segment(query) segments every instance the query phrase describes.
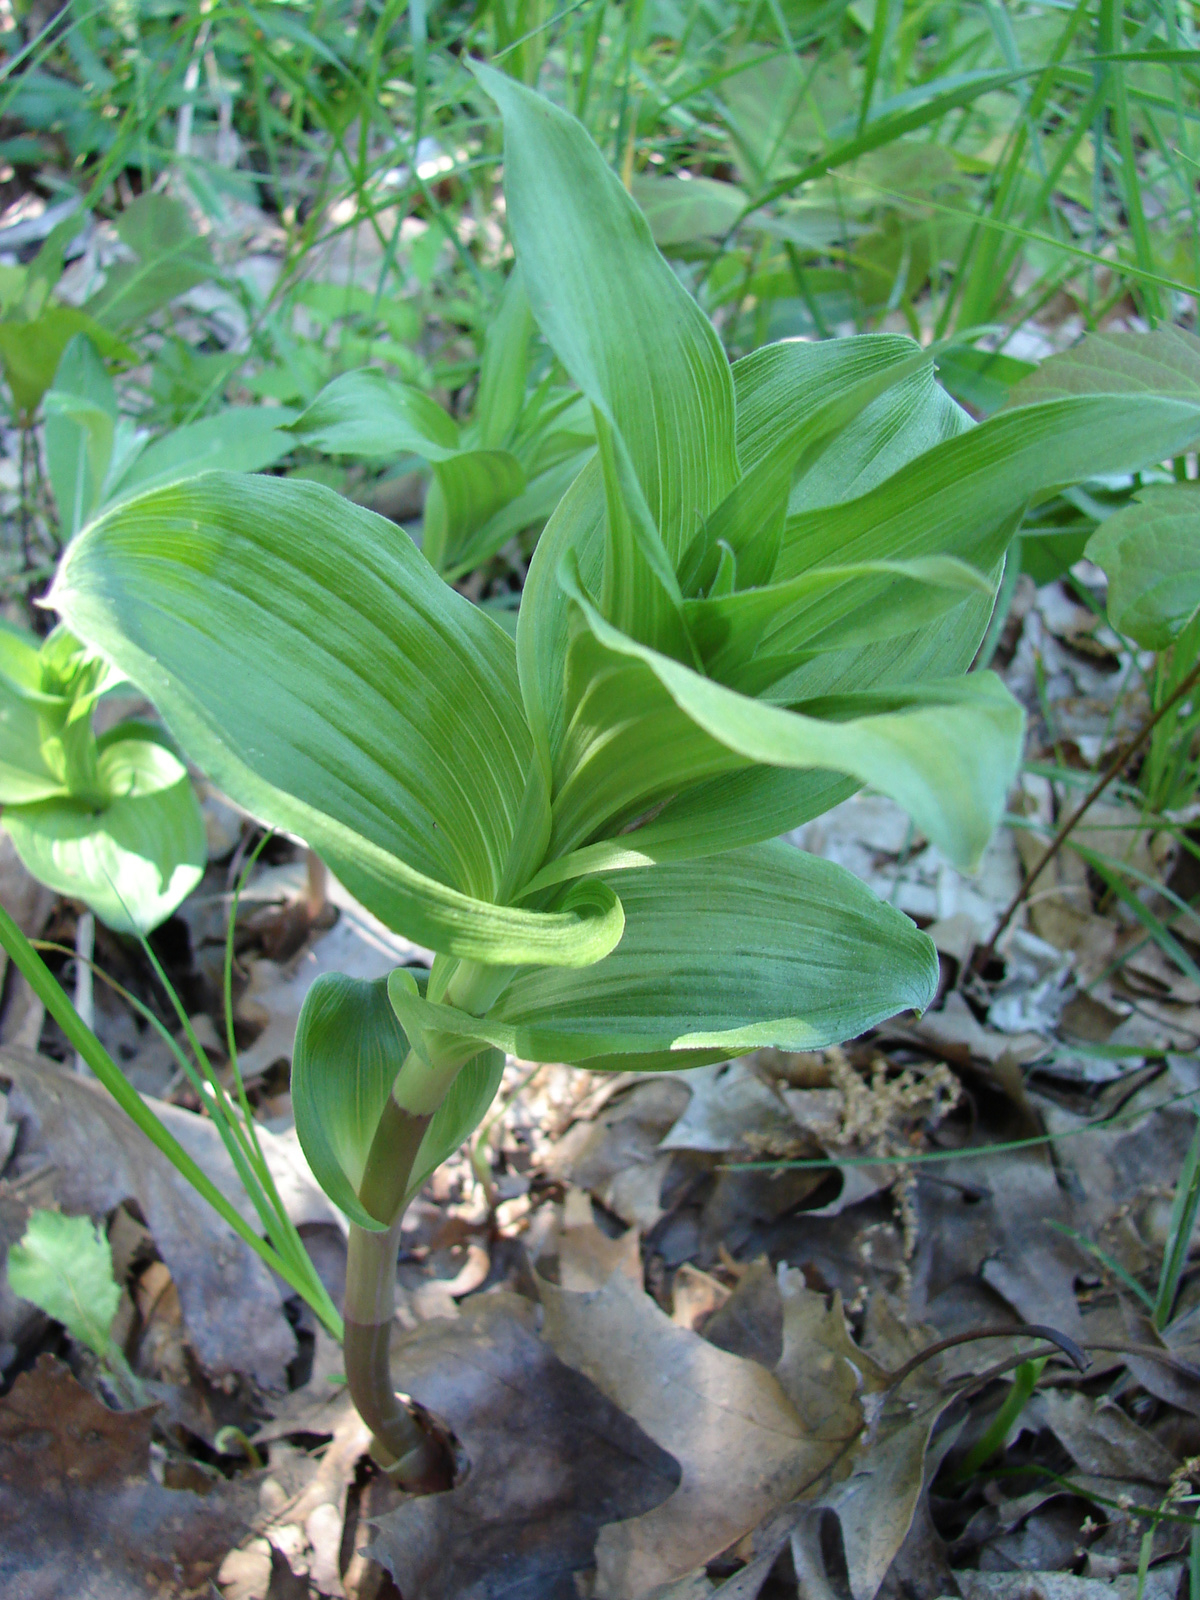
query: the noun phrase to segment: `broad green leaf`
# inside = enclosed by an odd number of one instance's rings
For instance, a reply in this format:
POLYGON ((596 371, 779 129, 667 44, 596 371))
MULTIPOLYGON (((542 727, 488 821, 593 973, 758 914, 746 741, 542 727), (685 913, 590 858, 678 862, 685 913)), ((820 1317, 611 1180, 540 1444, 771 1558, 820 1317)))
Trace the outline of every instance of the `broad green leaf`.
POLYGON ((48 765, 42 752, 46 717, 61 719, 67 708, 61 698, 42 694, 42 666, 36 638, 0 620, 0 805, 38 801, 63 792, 62 778, 48 765))
POLYGON ((812 465, 799 475, 789 498, 789 515, 796 515, 819 506, 838 504, 862 495, 889 479, 909 462, 935 446, 968 431, 973 425, 970 418, 934 379, 934 369, 929 367, 902 378, 895 387, 868 404, 812 465))
POLYGON ((40 641, 31 633, 0 617, 0 674, 10 679, 15 686, 35 694, 41 690, 42 672, 40 656, 40 641))
POLYGON ((459 546, 457 557, 445 565, 444 574, 449 581, 486 563, 514 536, 532 525, 546 523, 586 461, 588 455, 579 451, 551 466, 530 481, 522 491, 503 505, 459 546))
POLYGON ((435 463, 424 514, 422 552, 438 572, 461 565, 462 555, 472 537, 525 488, 525 475, 519 461, 507 450, 466 450, 435 463))
POLYGON ((26 292, 29 274, 28 268, 15 265, 2 265, 0 269, 0 316, 5 316, 19 308, 26 292))
POLYGON ((523 409, 534 323, 518 267, 511 273, 487 332, 481 365, 475 411, 479 446, 485 450, 493 450, 509 444, 523 409))
POLYGON ((59 513, 60 536, 65 542, 73 537, 93 511, 100 497, 100 487, 112 457, 115 427, 115 418, 96 405, 79 397, 59 392, 51 388, 43 398, 47 434, 55 434, 54 473, 51 480, 59 513))
POLYGON ((778 842, 683 865, 632 869, 618 879, 627 917, 625 938, 612 954, 586 970, 565 974, 536 969, 518 974, 484 1020, 428 1003, 392 982, 389 993, 405 1028, 425 1025, 480 1038, 529 1060, 585 1061, 611 1055, 714 1050, 727 1057, 767 1045, 808 1051, 845 1039, 902 1010, 927 1007, 937 988, 937 960, 930 940, 844 869, 778 842))
POLYGON ((60 535, 65 541, 77 533, 98 503, 112 457, 117 407, 113 383, 97 351, 85 335, 76 335, 68 344, 59 363, 52 388, 46 393, 44 439, 48 473, 59 514, 60 535))
POLYGON ((32 417, 50 385, 66 347, 76 335, 85 334, 102 355, 134 360, 134 353, 86 313, 74 307, 50 303, 33 320, 13 319, 0 320, 0 358, 16 409, 26 417, 32 417))
POLYGON ((939 358, 939 371, 943 384, 955 398, 970 405, 977 414, 990 415, 1006 403, 1014 386, 1035 369, 1034 365, 1007 355, 959 345, 950 347, 939 358))
POLYGON ((549 784, 565 733, 564 664, 568 647, 569 599, 559 583, 559 569, 568 552, 577 560, 580 582, 589 593, 597 594, 603 581, 605 513, 603 477, 599 460, 594 457, 580 472, 562 498, 541 534, 527 573, 517 624, 516 647, 521 693, 538 758, 549 784))
POLYGON ((47 763, 42 752, 44 726, 38 705, 25 695, 18 693, 7 679, 0 675, 0 805, 24 804, 62 794, 64 790, 63 778, 47 763))
POLYGON ((690 786, 663 806, 649 821, 617 835, 550 860, 525 887, 528 895, 581 876, 700 858, 772 840, 849 798, 860 785, 840 774, 822 771, 799 771, 761 766, 751 766, 690 786))
POLYGON ((935 382, 932 356, 912 371, 918 347, 903 335, 874 335, 813 343, 791 339, 764 346, 735 363, 739 456, 748 471, 767 457, 794 415, 824 414, 842 422, 841 428, 822 431, 828 447, 806 462, 788 500, 791 514, 857 497, 883 481, 920 454, 971 426, 970 420, 935 382), (874 377, 886 377, 891 367, 896 382, 874 396, 869 387, 874 377), (861 393, 864 402, 848 417, 838 417, 846 398, 861 393))
POLYGON ((887 335, 809 345, 796 340, 770 346, 741 362, 737 375, 739 452, 745 471, 740 481, 707 521, 681 567, 681 584, 693 595, 708 588, 711 569, 710 553, 723 542, 736 557, 736 587, 744 589, 768 582, 775 567, 792 481, 799 474, 810 475, 863 411, 884 396, 895 432, 907 431, 914 419, 912 406, 888 394, 908 378, 923 398, 932 389, 931 356, 910 339, 887 335))
POLYGON ((1072 397, 1117 393, 1148 397, 1171 397, 1200 404, 1200 338, 1174 326, 1163 326, 1150 333, 1092 333, 1069 350, 1046 360, 1014 386, 1006 410, 1072 397))
POLYGON ((112 328, 129 327, 140 322, 188 290, 213 277, 215 272, 210 243, 196 233, 184 203, 154 192, 141 195, 119 218, 116 229, 122 241, 139 259, 120 262, 109 268, 104 284, 86 304, 88 314, 112 328))
POLYGON ((595 960, 620 937, 621 913, 614 896, 590 889, 552 915, 494 903, 508 864, 532 762, 531 742, 519 699, 512 639, 437 577, 404 533, 387 521, 312 483, 214 473, 128 502, 104 514, 68 549, 51 600, 81 636, 105 651, 153 701, 184 750, 233 798, 258 815, 307 839, 359 899, 390 925, 435 949, 495 963, 595 960))
POLYGON ((284 408, 236 407, 179 427, 148 444, 116 481, 106 487, 106 501, 161 487, 215 468, 228 471, 255 472, 274 463, 294 448, 294 442, 283 429, 293 414, 284 408))
POLYGON ((325 1193, 352 1221, 370 1230, 383 1225, 368 1214, 357 1196, 367 1156, 393 1083, 409 1051, 408 1041, 389 1002, 385 980, 366 981, 327 972, 317 978, 305 998, 297 1023, 292 1061, 291 1090, 297 1136, 310 1167, 325 1193))
POLYGON ((655 242, 660 247, 690 244, 722 236, 737 224, 747 205, 746 193, 735 185, 715 179, 687 175, 671 176, 644 173, 633 176, 632 195, 646 219, 655 242))
POLYGON ((1024 714, 997 678, 987 672, 952 681, 910 685, 874 696, 849 695, 794 711, 737 693, 629 639, 610 626, 576 588, 576 604, 594 639, 593 653, 608 660, 607 682, 599 676, 600 662, 588 662, 593 688, 581 702, 560 756, 561 774, 554 800, 556 854, 585 843, 600 825, 694 782, 750 763, 841 772, 894 798, 950 860, 969 868, 977 861, 998 822, 1020 758, 1024 714))
POLYGON ((393 380, 378 372, 365 370, 344 374, 327 385, 300 416, 285 426, 295 437, 314 448, 333 454, 369 457, 392 457, 411 452, 431 462, 445 460, 461 449, 458 426, 433 399, 414 386, 393 380))
POLYGON ((676 564, 700 525, 736 482, 733 385, 726 359, 714 329, 657 251, 644 218, 577 120, 493 69, 474 65, 479 80, 500 107, 505 127, 505 189, 508 218, 529 302, 543 334, 571 377, 624 441, 651 515, 671 561, 676 564))
POLYGON ((1119 391, 1116 376, 1113 393, 1072 396, 1003 411, 982 424, 931 448, 867 493, 842 504, 811 510, 788 519, 775 578, 781 581, 835 559, 839 564, 876 559, 906 559, 935 554, 951 555, 977 565, 976 552, 1003 518, 1057 485, 1080 482, 1095 474, 1131 471, 1184 450, 1200 436, 1200 388, 1190 397, 1119 391))
POLYGON ((25 271, 27 279, 24 296, 27 316, 35 316, 62 277, 65 263, 65 249, 86 229, 88 218, 82 208, 75 208, 53 226, 25 271))
POLYGON ((1101 523, 1086 546, 1085 554, 1105 571, 1108 578, 1108 616, 1114 627, 1147 649, 1166 650, 1200 607, 1200 490, 1191 484, 1155 485, 1138 491, 1131 503, 1101 523))
POLYGON ((786 582, 685 603, 685 615, 710 677, 737 687, 739 668, 753 668, 753 655, 761 642, 766 650, 822 648, 821 638, 829 638, 828 648, 843 648, 862 639, 844 619, 867 610, 874 638, 902 634, 948 609, 964 592, 981 593, 990 600, 996 586, 975 568, 950 556, 932 556, 909 561, 882 561, 815 568, 786 582), (806 603, 829 599, 838 590, 837 615, 806 612, 806 603))
POLYGON ((651 515, 622 436, 596 411, 597 453, 601 468, 605 500, 605 555, 599 605, 604 615, 630 636, 680 659, 690 659, 694 653, 687 633, 678 578, 651 515))
POLYGON ((207 857, 203 820, 185 767, 160 744, 150 739, 125 737, 119 726, 99 753, 100 784, 113 797, 99 810, 70 796, 6 808, 2 820, 23 863, 32 875, 60 894, 83 900, 107 925, 121 932, 148 932, 169 916, 201 879, 207 857))
MULTIPOLYGON (((776 451, 782 438, 794 436, 806 426, 805 417, 828 407, 841 396, 897 366, 896 381, 911 372, 914 358, 921 359, 917 371, 924 389, 932 387, 933 357, 908 337, 895 334, 877 334, 816 342, 790 338, 766 345, 733 363, 737 410, 737 447, 743 471, 750 471, 776 451)), ((874 398, 868 390, 861 390, 867 400, 874 398)))
MULTIPOLYGON (((604 498, 598 462, 582 470, 544 529, 527 576, 517 635, 522 694, 539 750, 548 769, 558 762, 566 721, 562 665, 567 649, 569 601, 557 582, 563 554, 573 551, 585 590, 594 595, 600 591, 604 554, 604 498)), ((907 338, 887 336, 816 344, 788 341, 762 349, 734 365, 738 399, 738 449, 749 473, 756 471, 811 413, 836 404, 843 392, 912 357, 916 348, 907 338)), ((893 668, 906 674, 940 677, 969 666, 988 622, 989 604, 971 604, 944 617, 935 637, 926 628, 916 653, 922 664, 905 662, 901 642, 829 659, 820 666, 818 692, 824 692, 824 679, 832 676, 844 688, 866 687, 893 668), (931 642, 937 647, 929 660, 923 659, 931 642)), ((888 434, 893 455, 909 441, 916 452, 938 437, 945 408, 962 417, 936 385, 928 368, 914 375, 868 406, 867 413, 893 403, 898 417, 888 434)), ((874 449, 879 428, 871 421, 869 443, 874 449)), ((846 434, 856 434, 861 419, 850 422, 846 434)), ((740 807, 745 786, 739 781, 736 790, 740 807)))
POLYGON ((120 1291, 115 1281, 109 1242, 87 1216, 72 1216, 40 1209, 32 1212, 22 1239, 9 1247, 7 1259, 8 1284, 14 1294, 33 1303, 66 1328, 70 1336, 104 1358, 111 1346, 111 1329, 120 1299, 120 1291))

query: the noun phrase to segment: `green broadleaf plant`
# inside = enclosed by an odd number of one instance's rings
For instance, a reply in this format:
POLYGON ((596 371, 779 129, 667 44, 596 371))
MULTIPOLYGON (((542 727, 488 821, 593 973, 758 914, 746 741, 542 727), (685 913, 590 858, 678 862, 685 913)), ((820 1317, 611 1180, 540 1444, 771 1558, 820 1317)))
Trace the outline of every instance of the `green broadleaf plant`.
POLYGON ((1176 641, 1200 608, 1200 488, 1190 483, 1152 485, 1137 492, 1130 503, 1100 524, 1086 546, 1085 555, 1104 570, 1109 580, 1107 613, 1113 626, 1146 649, 1165 650, 1176 641))
POLYGON ((194 230, 185 205, 164 195, 149 192, 132 203, 117 220, 116 234, 133 258, 112 265, 102 286, 83 308, 63 303, 52 296, 63 270, 64 251, 83 228, 83 212, 73 212, 53 229, 29 267, 0 267, 0 362, 20 424, 27 427, 53 380, 69 344, 83 336, 104 355, 134 361, 135 353, 120 337, 124 331, 152 315, 182 293, 217 274, 209 243, 194 230))
POLYGON ((166 918, 201 879, 206 859, 205 829, 187 770, 155 727, 127 719, 97 738, 91 718, 98 698, 121 680, 104 661, 60 626, 41 645, 17 629, 2 624, 0 636, 0 821, 29 872, 56 892, 83 900, 106 924, 121 932, 146 933, 166 918))
POLYGON ((595 446, 590 412, 578 395, 546 378, 528 391, 533 323, 518 271, 508 281, 485 342, 473 418, 462 427, 423 390, 371 370, 351 372, 334 379, 288 428, 293 435, 314 448, 351 458, 384 459, 411 454, 429 463, 432 476, 424 514, 421 549, 431 565, 449 581, 487 562, 513 535, 545 522, 595 446))
POLYGON ((144 1404, 144 1390, 111 1332, 121 1296, 114 1276, 111 1246, 101 1230, 87 1216, 70 1216, 39 1208, 31 1213, 23 1238, 9 1246, 7 1257, 8 1284, 14 1294, 31 1302, 64 1326, 72 1338, 96 1354, 122 1401, 134 1405, 144 1404))
POLYGON ((1102 522, 1087 544, 1085 554, 1105 571, 1108 581, 1107 613, 1112 626, 1144 649, 1157 652, 1147 684, 1154 725, 1139 780, 1148 810, 1158 814, 1188 807, 1200 786, 1200 760, 1196 753, 1196 734, 1200 726, 1200 697, 1193 682, 1200 651, 1200 486, 1185 481, 1144 487, 1123 508, 1102 522))
POLYGON ((66 1327, 70 1335, 104 1359, 112 1347, 111 1328, 121 1294, 114 1278, 110 1245, 89 1218, 36 1209, 31 1215, 22 1239, 9 1247, 7 1258, 8 1284, 15 1294, 32 1302, 66 1327))
POLYGON ((577 121, 509 78, 477 69, 504 116, 506 204, 525 295, 545 339, 590 405, 598 448, 549 517, 529 570, 514 640, 449 587, 395 526, 308 482, 211 475, 137 497, 100 515, 70 546, 50 597, 69 624, 153 698, 180 744, 239 803, 307 839, 370 910, 438 953, 428 974, 398 971, 383 989, 330 976, 313 987, 299 1027, 292 1074, 298 1133, 319 1180, 351 1217, 346 1356, 350 1387, 385 1459, 406 1482, 427 1479, 430 1446, 393 1394, 386 1357, 398 1229, 406 1202, 430 1167, 480 1122, 498 1083, 501 1053, 640 1071, 692 1066, 769 1044, 818 1049, 934 996, 938 970, 932 942, 845 871, 776 840, 866 783, 895 799, 953 863, 971 869, 997 823, 1021 754, 1022 712, 993 674, 968 671, 988 623, 1008 544, 1029 501, 1100 471, 1131 470, 1183 450, 1200 435, 1200 343, 1179 333, 1093 340, 1034 375, 1043 385, 977 428, 936 384, 932 356, 901 336, 769 345, 729 367, 714 330, 656 250, 645 221, 577 121))
POLYGON ((255 471, 274 463, 294 446, 282 428, 295 414, 283 408, 230 408, 175 429, 155 439, 119 414, 114 386, 97 349, 87 336, 79 333, 67 345, 43 400, 47 469, 59 514, 59 537, 66 544, 97 511, 149 488, 177 482, 215 465, 227 470, 255 471))

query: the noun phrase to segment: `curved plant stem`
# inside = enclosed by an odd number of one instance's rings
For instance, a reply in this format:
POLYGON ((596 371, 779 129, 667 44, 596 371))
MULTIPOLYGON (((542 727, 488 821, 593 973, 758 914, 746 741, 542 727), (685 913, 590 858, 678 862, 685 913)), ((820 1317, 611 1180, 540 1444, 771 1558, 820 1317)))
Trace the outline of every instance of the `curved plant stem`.
POLYGON ((966 1343, 1017 1336, 1038 1337, 1054 1344, 1083 1373, 1091 1364, 1090 1359, 1079 1345, 1062 1333, 1046 1325, 1023 1323, 990 1326, 951 1336, 925 1347, 901 1367, 889 1375, 887 1388, 895 1388, 927 1361, 948 1350, 966 1343))
MULTIPOLYGON (((424 1081, 441 1076, 435 1063, 425 1064, 411 1051, 387 1102, 370 1147, 358 1193, 367 1212, 387 1225, 379 1231, 350 1224, 345 1305, 344 1361, 348 1389, 362 1419, 373 1432, 371 1454, 396 1482, 418 1493, 448 1488, 453 1478, 453 1464, 446 1446, 395 1391, 390 1374, 390 1335, 394 1314, 396 1264, 401 1228, 416 1159, 433 1111, 425 1104, 413 1105, 408 1078, 410 1065, 424 1081)), ((443 1095, 454 1073, 449 1071, 439 1092, 443 1095)))
POLYGON ((384 1232, 369 1231, 353 1223, 350 1227, 346 1288, 344 1358, 347 1385, 359 1414, 372 1432, 372 1455, 394 1480, 410 1489, 448 1488, 445 1451, 394 1389, 390 1377, 389 1346, 393 1317, 396 1262, 402 1215, 384 1232))

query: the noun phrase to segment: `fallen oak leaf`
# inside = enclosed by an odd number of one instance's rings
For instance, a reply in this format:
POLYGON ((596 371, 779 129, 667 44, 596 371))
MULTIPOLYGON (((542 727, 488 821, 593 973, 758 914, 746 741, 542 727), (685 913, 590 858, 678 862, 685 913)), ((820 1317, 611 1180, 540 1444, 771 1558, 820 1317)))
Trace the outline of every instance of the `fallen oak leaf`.
MULTIPOLYGON (((238 1053, 243 1079, 249 1082, 269 1069, 278 1060, 291 1058, 297 1020, 306 995, 318 977, 330 971, 365 979, 380 978, 398 966, 431 958, 430 953, 388 929, 352 897, 330 873, 324 882, 329 903, 338 908, 338 921, 289 961, 258 960, 250 964, 250 983, 237 1005, 237 1019, 260 1030, 250 1045, 238 1053)), ((299 878, 276 871, 261 874, 254 888, 260 893, 269 882, 299 888, 299 878)))
POLYGON ((167 1489, 148 1477, 152 1408, 113 1413, 78 1383, 64 1364, 43 1354, 32 1372, 21 1373, 9 1394, 0 1399, 0 1592, 6 1595, 70 1595, 81 1600, 143 1600, 149 1590, 166 1596, 201 1590, 256 1509, 257 1489, 248 1479, 222 1485, 207 1496, 167 1489))
POLYGON ((1022 1420, 1026 1426, 1049 1428, 1084 1475, 1165 1489, 1180 1462, 1153 1434, 1140 1426, 1114 1404, 1106 1404, 1081 1393, 1069 1393, 1055 1389, 1040 1389, 1033 1395, 1022 1420))
POLYGON ((954 1577, 965 1600, 1139 1600, 1175 1600, 1184 1571, 1182 1562, 1173 1562, 1151 1569, 1140 1578, 1136 1573, 1121 1574, 1110 1581, 1078 1576, 1058 1571, 955 1571, 954 1577))
POLYGON ((678 1481, 674 1462, 610 1399, 558 1358, 535 1331, 536 1307, 514 1294, 498 1290, 466 1301, 456 1322, 428 1322, 392 1343, 392 1365, 410 1395, 453 1429, 470 1465, 466 1477, 447 1492, 413 1498, 376 1520, 378 1535, 366 1552, 388 1569, 403 1594, 425 1600, 500 1600, 535 1594, 538 1600, 577 1600, 574 1574, 590 1567, 597 1529, 617 1518, 648 1509, 669 1495, 678 1481))
POLYGON ((603 1233, 595 1222, 591 1198, 583 1190, 572 1188, 567 1191, 555 1231, 548 1240, 548 1250, 556 1252, 559 1284, 568 1290, 589 1291, 601 1286, 615 1270, 640 1286, 643 1274, 637 1229, 631 1227, 615 1238, 603 1233))
MULTIPOLYGON (((791 1534, 793 1562, 806 1594, 834 1596, 847 1581, 853 1600, 873 1600, 913 1525, 923 1492, 955 1433, 947 1432, 931 1454, 930 1443, 934 1426, 955 1395, 940 1384, 937 1360, 923 1361, 916 1352, 897 1375, 889 1372, 851 1338, 838 1295, 830 1303, 806 1287, 800 1271, 782 1269, 778 1281, 783 1310, 783 1352, 775 1371, 811 1428, 829 1438, 856 1405, 867 1424, 846 1440, 845 1471, 815 1495, 808 1495, 791 1534), (839 1542, 844 1579, 830 1570, 830 1546, 839 1542)), ((893 1351, 915 1343, 882 1305, 873 1318, 875 1338, 893 1351)))
POLYGON ((680 1462, 683 1481, 671 1497, 648 1513, 603 1527, 596 1544, 597 1600, 626 1600, 685 1577, 736 1542, 782 1506, 835 1474, 864 1421, 856 1398, 824 1415, 820 1438, 811 1431, 780 1379, 755 1362, 729 1353, 671 1321, 645 1293, 618 1271, 597 1291, 573 1294, 543 1280, 544 1335, 561 1359, 582 1372, 680 1462))
POLYGON ((276 1510, 271 1520, 243 1549, 230 1552, 218 1576, 218 1582, 245 1585, 245 1574, 254 1568, 253 1556, 260 1553, 264 1538, 270 1547, 270 1595, 294 1578, 305 1578, 304 1594, 311 1588, 321 1595, 343 1600, 345 1590, 339 1569, 349 1486, 370 1443, 370 1434, 344 1390, 335 1408, 330 1408, 325 1419, 333 1433, 312 1475, 299 1493, 276 1510))

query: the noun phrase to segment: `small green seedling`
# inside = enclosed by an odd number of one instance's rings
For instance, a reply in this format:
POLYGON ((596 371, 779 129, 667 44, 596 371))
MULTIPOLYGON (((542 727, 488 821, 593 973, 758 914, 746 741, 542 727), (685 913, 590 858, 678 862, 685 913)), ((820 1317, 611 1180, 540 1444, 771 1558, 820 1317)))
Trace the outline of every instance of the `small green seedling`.
POLYGON ((136 1404, 141 1395, 123 1353, 112 1338, 112 1327, 121 1296, 114 1278, 110 1242, 86 1216, 70 1216, 42 1209, 33 1211, 21 1240, 9 1247, 7 1259, 8 1284, 15 1295, 31 1302, 64 1327, 72 1338, 92 1351, 105 1366, 125 1398, 136 1404))
POLYGON ((463 427, 422 390, 369 370, 345 374, 328 385, 288 429, 298 440, 332 454, 372 459, 412 454, 430 463, 432 478, 423 519, 422 551, 434 569, 450 580, 486 563, 513 535, 545 522, 594 448, 594 431, 585 399, 547 377, 528 390, 533 321, 518 272, 512 273, 486 338, 473 418, 463 427))
POLYGON ((110 330, 82 309, 59 302, 52 293, 63 271, 63 251, 80 230, 81 217, 72 214, 55 227, 29 266, 0 266, 0 362, 18 424, 29 429, 69 342, 82 335, 107 356, 134 360, 134 352, 110 330))
POLYGON ((115 931, 147 933, 167 917, 201 879, 206 861, 205 827, 186 767, 157 728, 136 720, 125 720, 97 738, 92 715, 99 698, 122 680, 105 662, 60 626, 42 644, 10 625, 0 624, 0 819, 29 873, 58 893, 79 899, 115 931))
POLYGON ((437 952, 428 976, 401 969, 377 984, 329 975, 311 989, 298 1029, 291 1082, 298 1134, 317 1178, 350 1219, 345 1348, 348 1383, 383 1460, 407 1483, 431 1480, 430 1444, 390 1383, 388 1349, 399 1228, 409 1196, 480 1124, 500 1082, 504 1056, 648 1072, 723 1060, 763 1046, 816 1050, 933 998, 939 973, 933 943, 849 873, 777 839, 866 784, 896 800, 951 862, 972 869, 999 819, 1022 753, 1023 713, 994 674, 969 670, 988 626, 1009 543, 1030 500, 1103 471, 1130 471, 1188 449, 1200 435, 1200 341, 1174 332, 1093 338, 1026 379, 1007 408, 977 427, 936 383, 932 354, 902 336, 770 344, 730 367, 713 328, 655 248, 645 220, 577 121, 510 78, 477 69, 504 114, 507 211, 524 291, 544 338, 590 405, 598 448, 550 515, 525 582, 515 640, 452 589, 397 527, 312 483, 214 474, 138 497, 98 516, 67 549, 49 603, 152 698, 187 754, 244 807, 304 838, 380 919, 437 952))
POLYGON ((196 233, 184 204, 161 194, 147 193, 130 205, 117 219, 116 234, 130 257, 110 267, 101 286, 82 308, 65 303, 54 295, 64 267, 64 251, 79 234, 85 221, 83 211, 72 212, 56 225, 30 265, 0 267, 0 361, 19 423, 28 428, 50 386, 69 343, 82 336, 105 356, 133 361, 136 356, 122 336, 180 295, 217 273, 208 242, 196 233))
POLYGON ((270 465, 294 447, 291 439, 281 429, 295 413, 279 408, 228 408, 154 438, 119 413, 115 387, 99 351, 89 336, 79 333, 67 344, 43 401, 46 466, 59 515, 59 543, 65 545, 93 515, 105 507, 154 487, 176 482, 218 465, 226 470, 254 471, 270 465))

